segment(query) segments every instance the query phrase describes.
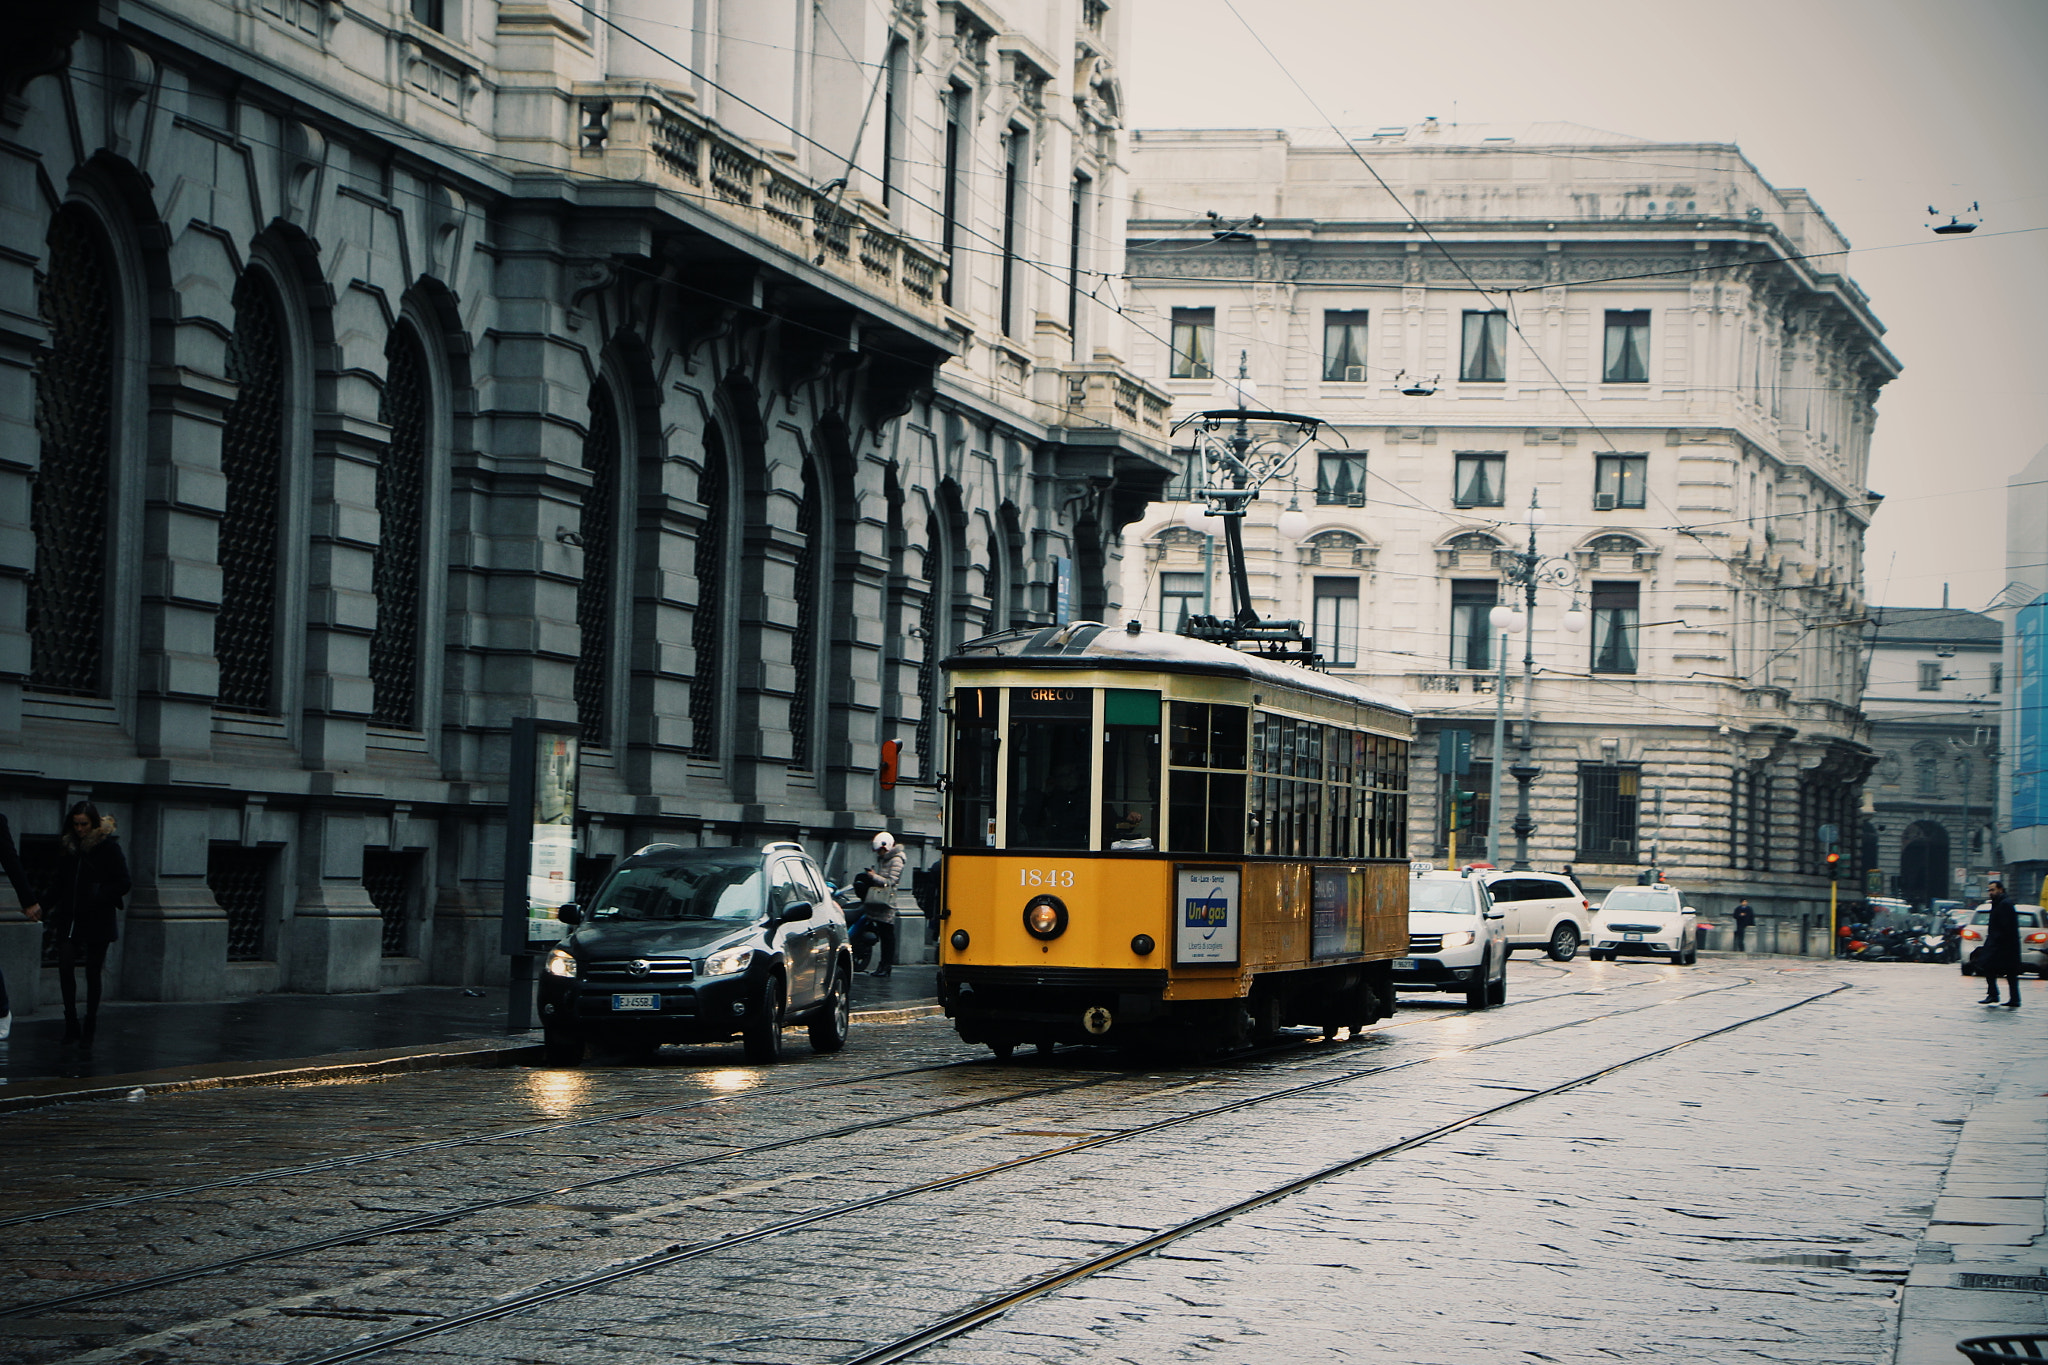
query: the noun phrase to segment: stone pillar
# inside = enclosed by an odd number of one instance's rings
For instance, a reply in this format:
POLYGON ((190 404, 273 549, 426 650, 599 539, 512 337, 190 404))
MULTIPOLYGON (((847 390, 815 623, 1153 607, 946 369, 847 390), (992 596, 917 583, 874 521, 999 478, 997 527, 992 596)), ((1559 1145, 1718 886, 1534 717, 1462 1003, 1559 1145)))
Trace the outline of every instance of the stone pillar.
POLYGON ((223 998, 228 988, 227 958, 228 922, 206 883, 211 813, 206 807, 146 799, 136 805, 130 837, 124 840, 134 886, 125 918, 119 986, 123 998, 149 1000, 202 1000, 223 998))
POLYGON ((362 850, 370 835, 365 816, 354 810, 339 811, 315 806, 301 812, 298 832, 297 895, 279 963, 285 990, 313 993, 373 992, 380 986, 382 918, 362 884, 362 850))

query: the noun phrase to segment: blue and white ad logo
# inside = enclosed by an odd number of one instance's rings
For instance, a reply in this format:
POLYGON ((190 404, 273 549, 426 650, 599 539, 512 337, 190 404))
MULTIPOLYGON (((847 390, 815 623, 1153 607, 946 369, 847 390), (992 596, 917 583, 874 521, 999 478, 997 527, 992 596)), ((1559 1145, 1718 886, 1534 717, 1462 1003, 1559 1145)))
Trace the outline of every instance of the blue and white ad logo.
POLYGON ((1235 869, 1206 869, 1180 868, 1176 870, 1175 907, 1176 963, 1182 965, 1228 965, 1237 963, 1239 950, 1239 872, 1235 869))

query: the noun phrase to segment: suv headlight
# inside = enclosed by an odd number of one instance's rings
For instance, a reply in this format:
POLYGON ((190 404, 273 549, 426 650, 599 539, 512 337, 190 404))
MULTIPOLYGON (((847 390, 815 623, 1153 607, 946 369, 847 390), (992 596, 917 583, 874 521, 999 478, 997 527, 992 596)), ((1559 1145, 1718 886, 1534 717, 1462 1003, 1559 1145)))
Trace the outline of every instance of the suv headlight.
POLYGON ((705 976, 722 976, 736 974, 746 970, 755 952, 754 948, 742 946, 725 949, 711 955, 705 960, 705 976))
POLYGON ((557 946, 549 953, 544 962, 543 967, 548 974, 565 978, 575 978, 578 974, 578 964, 576 958, 565 948, 557 946))
POLYGON ((1476 937, 1475 931, 1469 930, 1458 930, 1445 932, 1442 937, 1442 946, 1446 949, 1466 946, 1474 942, 1476 937))

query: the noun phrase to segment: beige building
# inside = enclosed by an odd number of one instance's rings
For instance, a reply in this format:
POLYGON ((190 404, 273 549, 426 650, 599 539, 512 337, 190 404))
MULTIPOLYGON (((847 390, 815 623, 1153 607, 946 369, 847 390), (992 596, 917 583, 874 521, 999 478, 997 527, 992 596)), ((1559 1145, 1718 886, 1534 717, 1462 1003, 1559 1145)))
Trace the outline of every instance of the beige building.
MULTIPOLYGON (((1491 608, 1523 599, 1510 577, 1528 545, 1531 495, 1540 509, 1536 606, 1531 860, 1602 889, 1657 866, 1710 918, 1746 894, 1787 947, 1826 909, 1819 832, 1832 823, 1844 849, 1858 850, 1859 788, 1872 760, 1860 714, 1863 535, 1876 501, 1864 481, 1877 392, 1898 371, 1867 300, 1842 270, 1844 239, 1803 191, 1774 189, 1732 145, 1654 143, 1565 125, 1472 128, 1430 123, 1355 135, 1257 130, 1144 131, 1133 137, 1130 259, 1138 368, 1174 394, 1178 414, 1219 403, 1217 376, 1246 367, 1262 405, 1323 418, 1324 445, 1254 509, 1248 533, 1253 590, 1263 614, 1307 622, 1331 670, 1360 677, 1416 706, 1425 728, 1474 731, 1480 831, 1500 827, 1502 863, 1512 858, 1516 783, 1504 779, 1502 810, 1487 806, 1501 640, 1491 608), (1290 502, 1309 518, 1298 539, 1277 531, 1290 502)), ((1169 629, 1184 612, 1228 607, 1218 539, 1187 526, 1167 504, 1131 528, 1123 599, 1169 629)), ((1415 857, 1443 857, 1448 831, 1427 817, 1437 785, 1434 744, 1423 744, 1413 769, 1415 857)), ((1519 743, 1522 642, 1508 638, 1508 761, 1519 743)))

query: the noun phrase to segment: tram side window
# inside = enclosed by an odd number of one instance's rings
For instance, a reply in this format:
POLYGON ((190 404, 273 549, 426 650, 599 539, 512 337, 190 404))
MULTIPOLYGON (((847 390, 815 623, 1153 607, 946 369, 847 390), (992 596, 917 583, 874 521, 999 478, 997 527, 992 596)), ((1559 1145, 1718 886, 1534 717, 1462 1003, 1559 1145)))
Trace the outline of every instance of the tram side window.
POLYGON ((954 699, 954 741, 950 788, 951 827, 948 842, 961 847, 992 847, 996 842, 996 807, 998 736, 998 690, 993 688, 958 689, 954 699))
POLYGON ((1092 693, 1089 689, 1036 687, 1012 689, 1010 701, 1007 844, 1011 848, 1086 850, 1090 847, 1090 816, 1092 693))
POLYGON ((1169 709, 1169 761, 1173 769, 1169 777, 1167 849, 1182 853, 1242 854, 1246 848, 1246 808, 1247 708, 1175 701, 1169 709))
POLYGON ((1158 786, 1160 766, 1161 702, 1159 693, 1129 689, 1110 689, 1104 694, 1103 777, 1103 839, 1109 848, 1150 849, 1158 847, 1160 802, 1158 786))

